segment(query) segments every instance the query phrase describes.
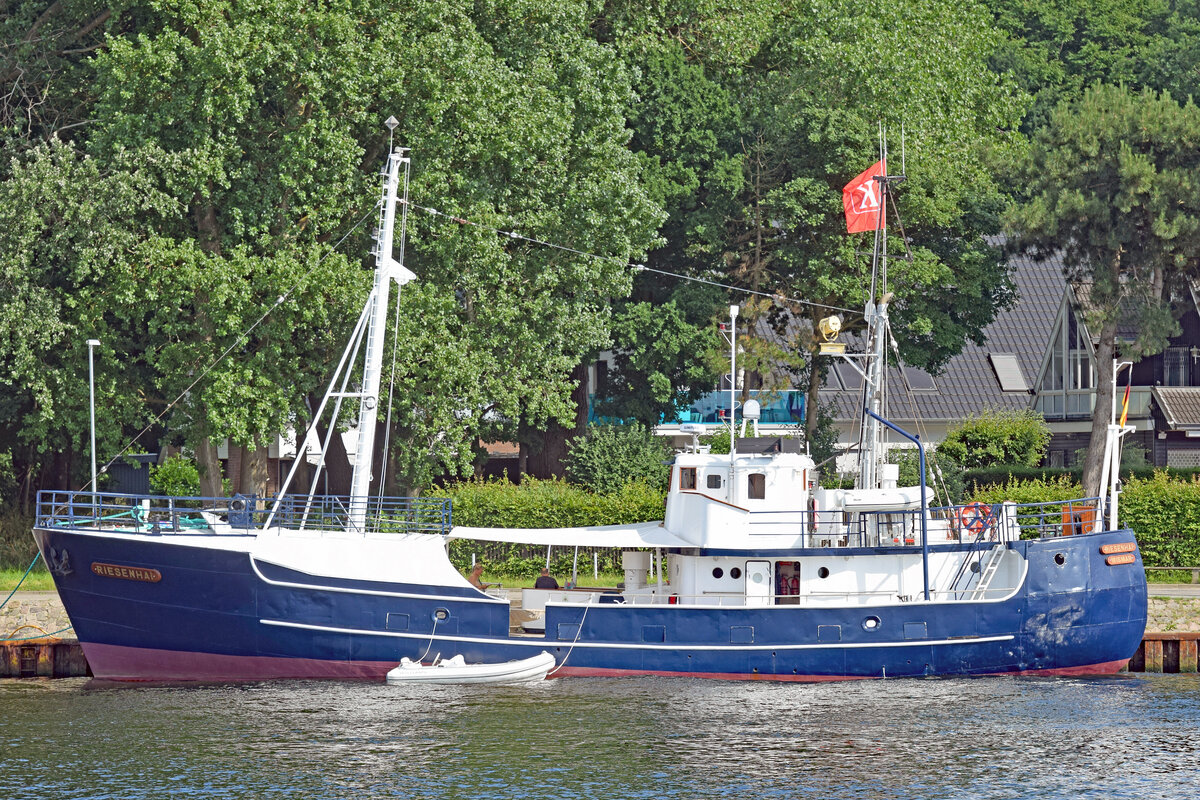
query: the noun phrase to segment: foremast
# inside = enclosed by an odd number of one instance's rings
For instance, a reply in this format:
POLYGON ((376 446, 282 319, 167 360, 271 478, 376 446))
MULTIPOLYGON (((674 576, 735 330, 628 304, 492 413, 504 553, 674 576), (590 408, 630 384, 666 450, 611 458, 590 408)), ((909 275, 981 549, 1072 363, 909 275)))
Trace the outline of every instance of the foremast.
MULTIPOLYGON (((339 435, 337 421, 344 401, 357 398, 359 402, 357 445, 347 512, 347 530, 366 533, 384 347, 386 317, 390 299, 391 280, 402 286, 417 277, 403 265, 408 191, 411 162, 406 148, 396 148, 390 152, 383 173, 384 180, 380 205, 380 223, 374 234, 376 265, 372 288, 319 407, 312 413, 312 421, 291 468, 281 486, 274 505, 264 524, 264 528, 271 528, 298 468, 311 448, 319 445, 319 457, 299 524, 303 528, 314 505, 314 496, 332 437, 339 435), (351 373, 365 334, 366 340, 361 387, 347 391, 351 373), (394 235, 401 178, 403 182, 399 259, 395 258, 394 235), (320 441, 317 424, 332 401, 333 407, 325 441, 320 441)), ((395 118, 388 118, 389 127, 395 129, 395 118)))
POLYGON ((389 156, 385 171, 380 222, 376 238, 376 264, 373 287, 367 302, 370 308, 367 330, 362 383, 359 400, 358 433, 350 496, 350 526, 364 532, 370 488, 379 405, 379 395, 391 280, 402 286, 416 277, 402 265, 404 233, 407 210, 407 198, 411 161, 405 148, 396 148, 389 156), (405 203, 402 210, 401 261, 395 260, 393 243, 401 170, 403 170, 405 203))

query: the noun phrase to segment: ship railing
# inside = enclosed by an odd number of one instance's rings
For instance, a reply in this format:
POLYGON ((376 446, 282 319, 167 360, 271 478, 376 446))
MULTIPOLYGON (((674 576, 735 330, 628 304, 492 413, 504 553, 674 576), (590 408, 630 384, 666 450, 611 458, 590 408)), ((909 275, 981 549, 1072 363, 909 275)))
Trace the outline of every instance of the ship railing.
MULTIPOLYGON (((1038 503, 973 503, 928 508, 928 532, 930 544, 1008 542, 1018 540, 1088 533, 1098 530, 1097 497, 1038 503)), ((910 509, 846 512, 840 509, 813 509, 787 512, 750 512, 752 532, 757 535, 794 535, 799 537, 805 547, 826 548, 896 546, 921 546, 920 510, 910 509)))
POLYGON ((1087 498, 1037 503, 1027 503, 1016 506, 1015 522, 1020 531, 1020 539, 1046 538, 1086 534, 1101 530, 1101 521, 1098 515, 1100 497, 1087 498))
MULTIPOLYGON (((232 497, 186 497, 74 491, 44 490, 38 492, 36 516, 37 527, 99 530, 154 535, 213 533, 246 535, 257 533, 268 519, 274 500, 240 495, 232 497)), ((384 533, 419 533, 447 535, 451 526, 450 500, 443 498, 373 498, 368 505, 367 523, 370 531, 384 533)), ((284 498, 272 521, 272 527, 311 530, 353 530, 347 497, 325 496, 311 498, 290 496, 284 498)))

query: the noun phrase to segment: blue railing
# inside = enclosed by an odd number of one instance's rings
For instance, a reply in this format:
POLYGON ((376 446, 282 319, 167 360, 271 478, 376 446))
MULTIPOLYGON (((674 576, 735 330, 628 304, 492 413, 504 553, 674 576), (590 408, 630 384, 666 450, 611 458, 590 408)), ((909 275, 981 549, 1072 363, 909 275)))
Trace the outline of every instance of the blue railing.
MULTIPOLYGON (((154 535, 209 533, 252 534, 260 530, 270 517, 275 499, 236 495, 232 498, 183 497, 43 490, 38 493, 37 527, 93 529, 154 535)), ((448 534, 452 523, 450 500, 445 498, 373 498, 366 502, 366 528, 373 532, 448 534)), ((273 527, 315 530, 351 530, 350 498, 331 496, 312 497, 290 495, 284 498, 271 521, 273 527)))

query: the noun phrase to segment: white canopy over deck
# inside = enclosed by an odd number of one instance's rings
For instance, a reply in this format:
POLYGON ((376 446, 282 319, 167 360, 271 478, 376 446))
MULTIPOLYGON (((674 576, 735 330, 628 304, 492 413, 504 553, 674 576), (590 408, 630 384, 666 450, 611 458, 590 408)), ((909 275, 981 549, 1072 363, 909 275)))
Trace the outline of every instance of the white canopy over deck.
POLYGON ((695 545, 667 531, 660 520, 627 525, 593 526, 562 528, 493 528, 454 526, 449 533, 450 538, 555 546, 614 548, 626 549, 635 548, 653 548, 694 547, 695 545))

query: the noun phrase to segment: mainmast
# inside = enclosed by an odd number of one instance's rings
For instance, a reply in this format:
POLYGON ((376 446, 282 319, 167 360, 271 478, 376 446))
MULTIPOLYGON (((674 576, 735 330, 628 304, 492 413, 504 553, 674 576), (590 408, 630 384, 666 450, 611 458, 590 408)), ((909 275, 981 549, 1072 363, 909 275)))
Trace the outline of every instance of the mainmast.
POLYGON ((887 143, 881 125, 880 132, 880 160, 884 173, 873 178, 877 185, 879 208, 876 218, 870 291, 864 311, 868 334, 868 359, 864 385, 863 446, 860 452, 860 488, 869 489, 878 487, 878 468, 883 455, 882 433, 883 428, 875 416, 882 416, 883 381, 886 373, 886 345, 888 318, 887 309, 891 296, 887 289, 887 242, 886 229, 887 187, 887 143), (876 291, 882 296, 876 303, 876 291))

